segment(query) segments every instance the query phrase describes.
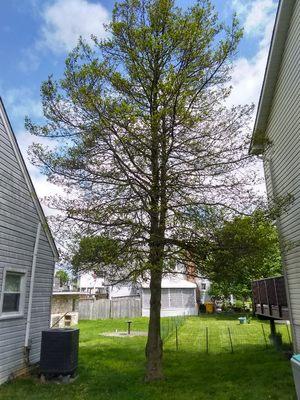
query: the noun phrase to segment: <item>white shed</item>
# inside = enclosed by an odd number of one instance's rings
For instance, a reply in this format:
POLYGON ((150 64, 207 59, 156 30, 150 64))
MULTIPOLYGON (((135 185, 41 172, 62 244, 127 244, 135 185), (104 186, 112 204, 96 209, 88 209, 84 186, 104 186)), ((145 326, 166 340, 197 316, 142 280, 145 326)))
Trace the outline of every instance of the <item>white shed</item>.
MULTIPOLYGON (((197 285, 194 283, 182 278, 174 277, 163 278, 162 283, 161 310, 161 317, 187 315, 197 315, 196 292, 197 285)), ((142 316, 150 316, 150 293, 149 282, 142 284, 141 296, 142 302, 142 316)))

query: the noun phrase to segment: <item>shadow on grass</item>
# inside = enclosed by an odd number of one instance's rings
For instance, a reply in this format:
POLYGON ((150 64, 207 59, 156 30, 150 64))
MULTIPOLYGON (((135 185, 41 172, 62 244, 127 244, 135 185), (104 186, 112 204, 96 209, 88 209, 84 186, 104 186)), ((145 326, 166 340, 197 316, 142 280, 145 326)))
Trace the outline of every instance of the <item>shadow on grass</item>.
MULTIPOLYGON (((164 368, 166 380, 145 385, 143 380, 145 365, 144 349, 146 341, 145 337, 125 338, 107 338, 99 335, 104 331, 112 331, 122 328, 125 321, 89 321, 81 323, 81 336, 78 378, 74 383, 68 385, 42 384, 36 379, 24 378, 0 387, 0 400, 7 400, 168 400, 263 400, 267 399, 278 400, 296 400, 289 361, 272 349, 264 350, 260 347, 259 352, 256 345, 243 345, 243 351, 215 353, 207 354, 193 346, 183 347, 177 351, 167 342, 164 357, 164 368)), ((140 331, 147 328, 147 319, 139 319, 134 322, 140 331)), ((213 320, 233 320, 237 316, 218 316, 213 320)), ((191 339, 194 332, 198 332, 198 324, 195 318, 196 328, 191 328, 191 339)), ((186 329, 190 329, 187 324, 186 329)))
POLYGON ((293 384, 289 363, 281 354, 276 352, 271 349, 264 352, 257 352, 249 345, 248 352, 229 354, 207 354, 184 351, 166 351, 164 360, 166 380, 162 382, 147 384, 143 384, 144 357, 142 352, 137 353, 136 349, 128 347, 120 349, 107 349, 103 352, 87 350, 84 355, 85 362, 81 367, 82 380, 90 382, 88 393, 91 398, 97 398, 99 384, 108 396, 98 398, 109 399, 167 399, 171 398, 181 400, 193 399, 217 400, 242 399, 249 400, 272 399, 276 400, 295 399, 293 384))
POLYGON ((162 382, 147 384, 143 383, 144 361, 143 343, 132 342, 131 339, 124 339, 124 343, 118 342, 111 343, 101 340, 89 347, 82 346, 80 353, 79 378, 71 385, 41 384, 35 379, 21 379, 3 386, 0 390, 0 400, 69 400, 73 399, 78 400, 133 400, 150 399, 163 400, 171 398, 177 400, 249 400, 254 399, 295 400, 292 378, 289 363, 279 354, 272 350, 267 350, 263 352, 256 352, 250 349, 248 353, 221 354, 212 354, 198 353, 190 351, 177 351, 166 350, 164 360, 166 379, 162 382))

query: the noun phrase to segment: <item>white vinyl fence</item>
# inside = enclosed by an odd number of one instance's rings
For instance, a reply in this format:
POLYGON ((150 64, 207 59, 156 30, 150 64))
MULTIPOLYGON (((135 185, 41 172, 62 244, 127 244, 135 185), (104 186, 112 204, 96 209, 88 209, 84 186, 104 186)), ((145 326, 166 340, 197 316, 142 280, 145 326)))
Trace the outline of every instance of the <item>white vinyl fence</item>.
POLYGON ((98 319, 121 318, 130 318, 139 317, 142 315, 141 310, 141 302, 140 298, 121 298, 112 300, 106 299, 81 299, 79 302, 79 320, 85 319, 92 320, 98 319))

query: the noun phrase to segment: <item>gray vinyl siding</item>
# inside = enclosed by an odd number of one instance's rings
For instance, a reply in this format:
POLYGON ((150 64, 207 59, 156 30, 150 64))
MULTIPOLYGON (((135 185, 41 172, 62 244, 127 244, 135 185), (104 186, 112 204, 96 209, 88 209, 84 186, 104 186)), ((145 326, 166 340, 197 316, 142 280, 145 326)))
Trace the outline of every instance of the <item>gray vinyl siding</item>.
MULTIPOLYGON (((0 117, 0 292, 2 287, 3 273, 4 267, 21 267, 27 270, 26 285, 26 291, 24 316, 12 319, 0 319, 0 383, 6 381, 11 374, 17 374, 25 369, 23 352, 29 293, 33 252, 39 220, 39 216, 14 150, 11 144, 9 136, 0 117)), ((43 228, 40 239, 35 276, 32 310, 32 318, 30 334, 31 347, 30 356, 30 362, 35 363, 39 361, 41 331, 49 327, 50 315, 50 304, 54 266, 54 255, 43 228)))
POLYGON ((294 328, 295 351, 300 352, 300 0, 297 0, 295 5, 284 52, 280 71, 267 128, 267 136, 271 143, 265 154, 265 171, 267 187, 269 195, 280 196, 292 194, 294 199, 287 212, 279 218, 279 227, 283 244, 287 246, 283 254, 290 301, 290 313, 294 328))

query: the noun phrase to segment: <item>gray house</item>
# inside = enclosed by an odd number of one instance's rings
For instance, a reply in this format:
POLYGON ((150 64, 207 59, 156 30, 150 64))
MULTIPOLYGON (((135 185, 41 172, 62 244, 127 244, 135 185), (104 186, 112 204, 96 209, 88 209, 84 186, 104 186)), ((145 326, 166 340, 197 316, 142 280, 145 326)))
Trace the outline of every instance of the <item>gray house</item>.
POLYGON ((292 325, 295 352, 300 353, 300 0, 281 0, 278 11, 268 61, 260 100, 254 130, 250 152, 263 156, 268 196, 272 198, 283 196, 292 195, 294 199, 287 212, 283 214, 277 221, 282 245, 282 256, 290 317, 292 325))
POLYGON ((0 383, 26 371, 29 366, 39 361, 40 349, 41 330, 49 327, 50 315, 50 305, 55 261, 58 257, 57 250, 22 157, 2 102, 0 98, 0 383))

